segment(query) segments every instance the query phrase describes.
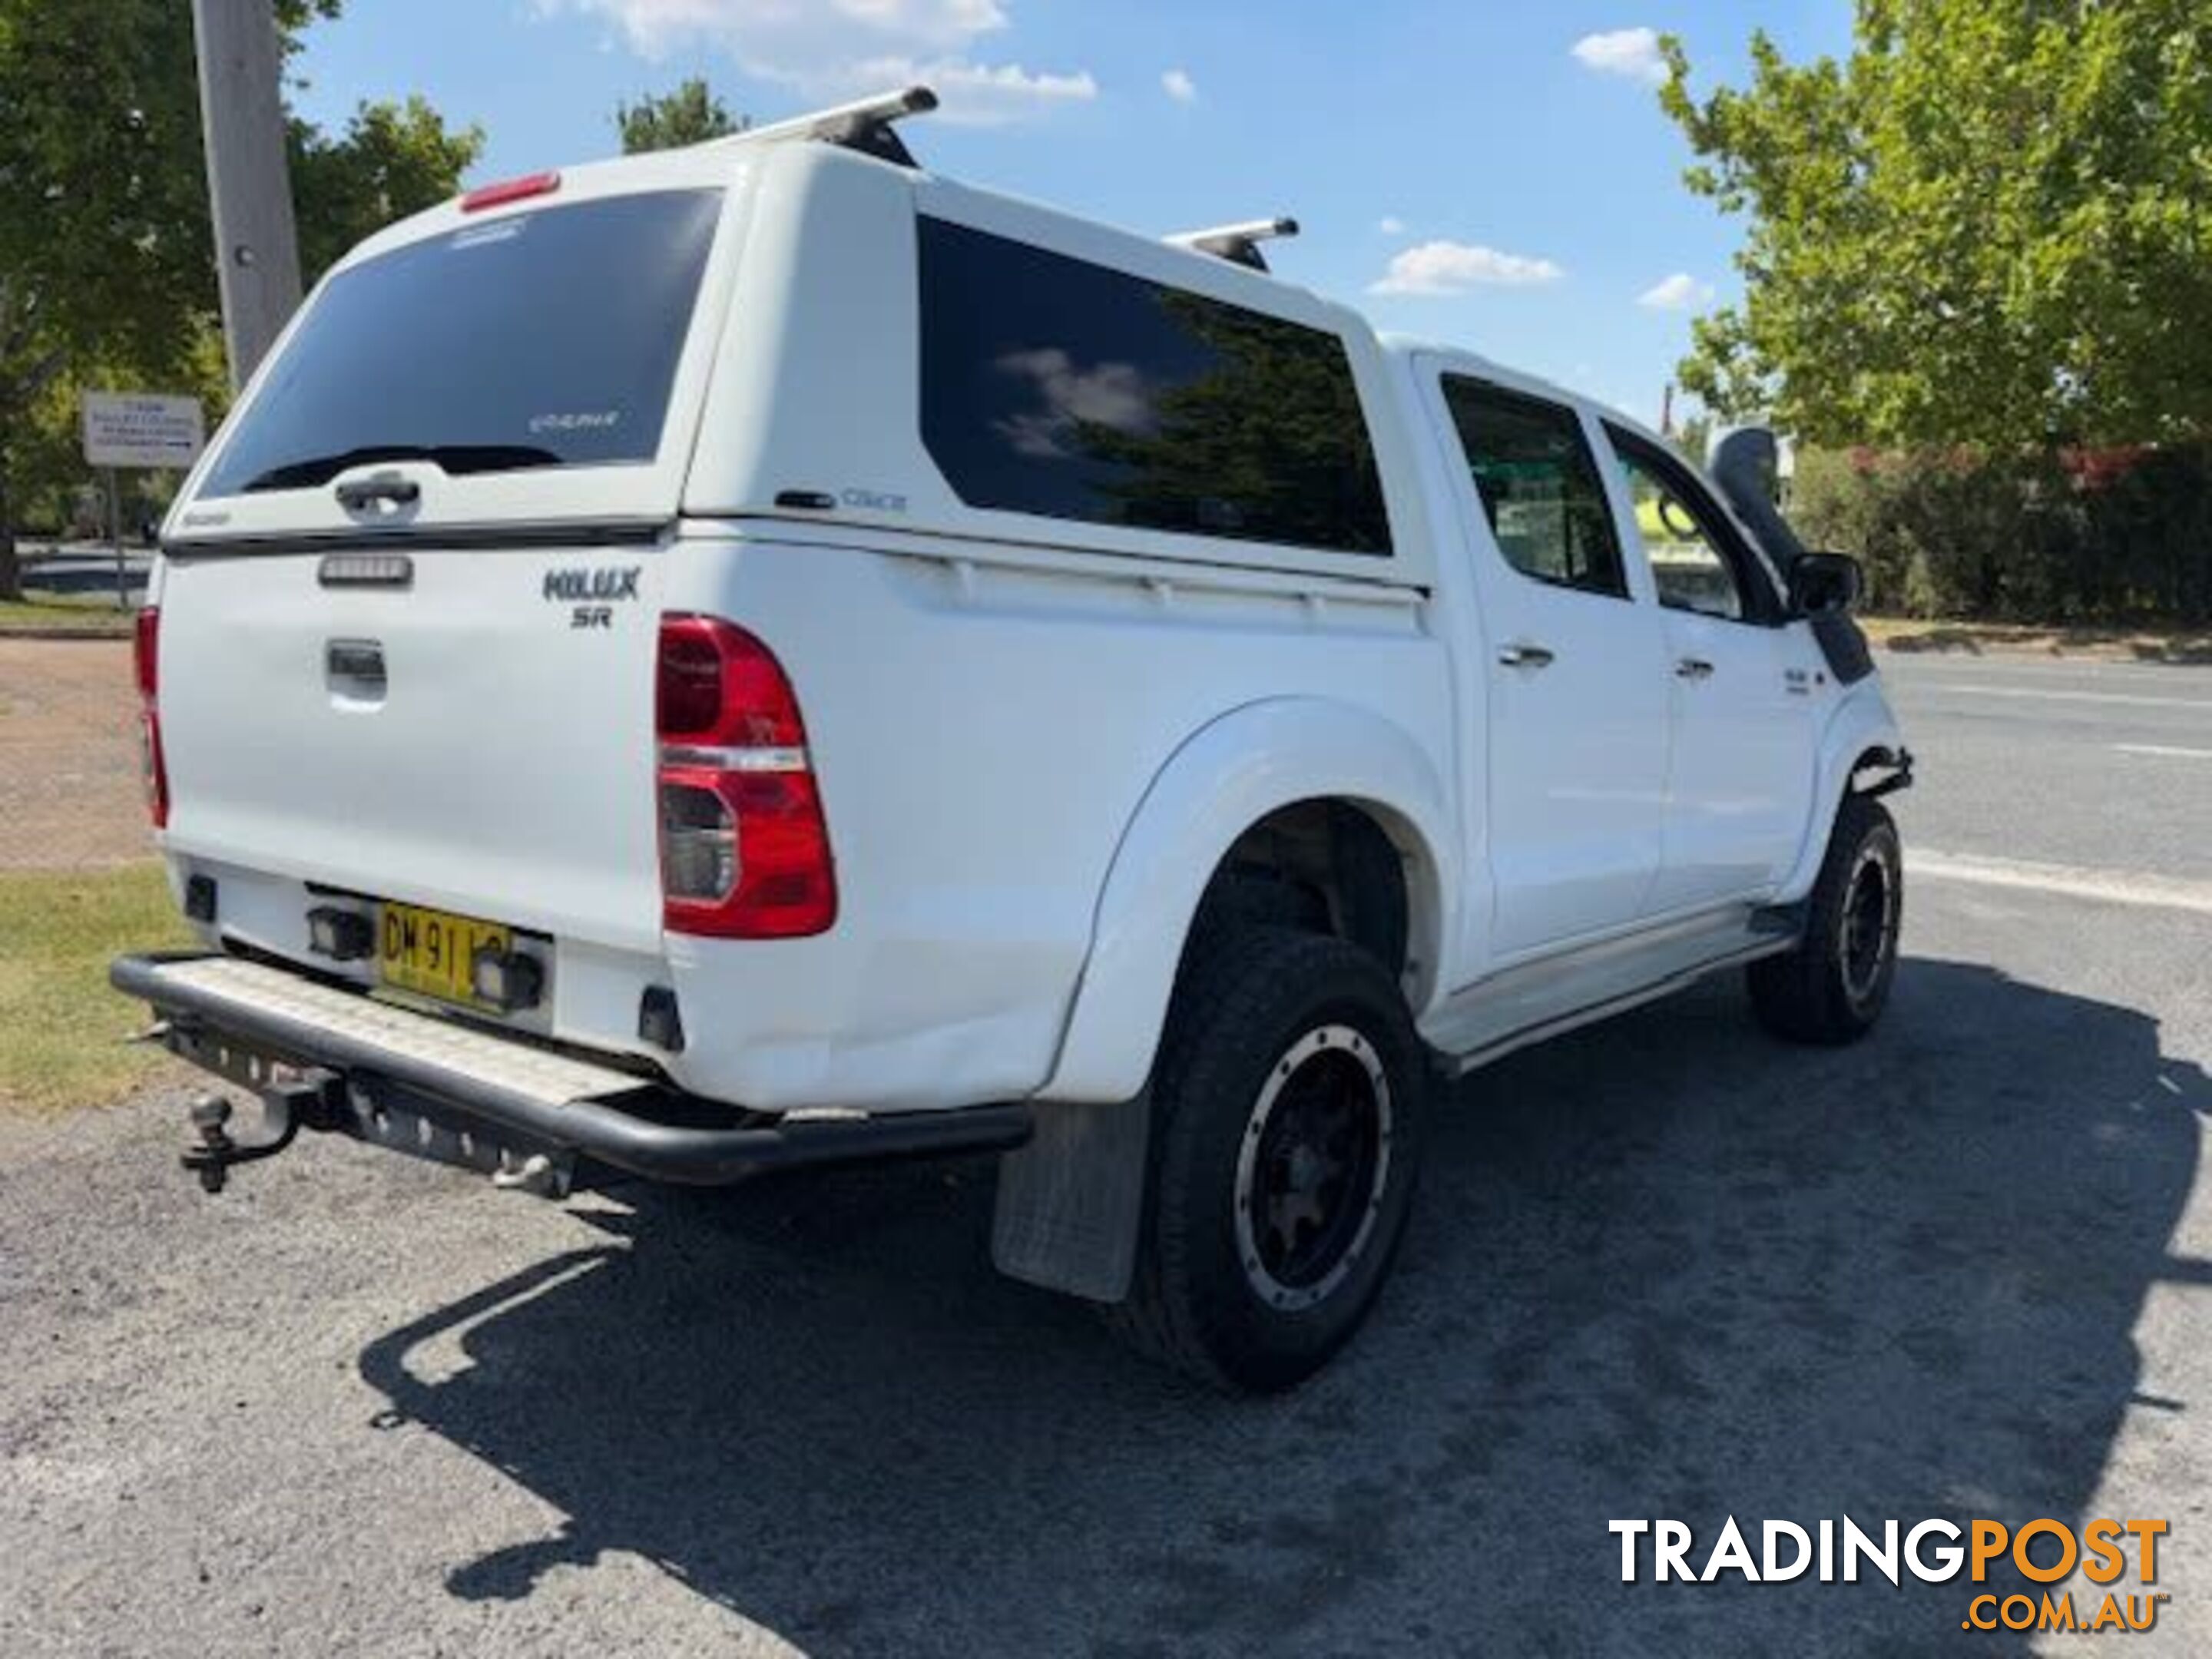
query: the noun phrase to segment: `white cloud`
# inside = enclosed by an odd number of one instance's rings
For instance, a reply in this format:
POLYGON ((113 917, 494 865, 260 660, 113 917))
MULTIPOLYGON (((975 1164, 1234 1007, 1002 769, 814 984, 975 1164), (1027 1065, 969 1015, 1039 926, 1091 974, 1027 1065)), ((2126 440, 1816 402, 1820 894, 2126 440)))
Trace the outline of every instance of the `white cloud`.
POLYGON ((1109 361, 1086 370, 1077 370, 1068 353, 1057 348, 1041 348, 1000 356, 993 365, 1000 373, 1028 381, 1040 408, 1015 414, 993 423, 1018 453, 1047 459, 1070 453, 1065 443, 1083 424, 1101 425, 1126 434, 1149 431, 1153 422, 1153 389, 1136 366, 1109 361))
POLYGON ((1679 311, 1690 310, 1710 302, 1715 295, 1711 284, 1699 282, 1685 271, 1667 276, 1639 296, 1637 302, 1639 306, 1654 310, 1679 311))
POLYGON ((827 77, 806 84, 818 95, 846 99, 897 86, 920 83, 930 86, 943 100, 939 118, 955 124, 980 125, 996 125, 1036 112, 1049 104, 1091 100, 1098 94, 1097 82, 1087 70, 1067 74, 1031 72, 1018 64, 981 64, 953 57, 921 61, 902 57, 887 57, 847 64, 827 77))
POLYGON ((1377 228, 1380 233, 1387 236, 1396 236, 1404 234, 1407 228, 1403 220, 1395 216, 1386 216, 1378 221, 1377 228))
POLYGON ((1449 295, 1479 286, 1525 287, 1551 283, 1565 276, 1563 269, 1549 259, 1506 253, 1492 248, 1433 240, 1405 250, 1393 258, 1384 276, 1370 285, 1369 292, 1380 295, 1449 295))
POLYGON ((1180 68, 1171 68, 1163 73, 1160 78, 1162 87, 1170 98, 1178 102, 1190 104, 1196 102, 1199 95, 1194 82, 1187 71, 1180 68))
POLYGON ((943 97, 945 119, 978 123, 1001 122, 1053 104, 1095 98, 1097 84, 1087 70, 1032 72, 1017 62, 981 62, 972 50, 979 41, 1011 27, 1002 0, 531 0, 539 18, 573 15, 600 19, 637 56, 654 60, 696 46, 718 47, 747 74, 819 101, 834 101, 919 82, 932 85, 943 97))
POLYGON ((1576 41, 1570 51, 1577 60, 1596 72, 1621 76, 1655 86, 1664 84, 1668 73, 1656 32, 1647 26, 1589 34, 1576 41))

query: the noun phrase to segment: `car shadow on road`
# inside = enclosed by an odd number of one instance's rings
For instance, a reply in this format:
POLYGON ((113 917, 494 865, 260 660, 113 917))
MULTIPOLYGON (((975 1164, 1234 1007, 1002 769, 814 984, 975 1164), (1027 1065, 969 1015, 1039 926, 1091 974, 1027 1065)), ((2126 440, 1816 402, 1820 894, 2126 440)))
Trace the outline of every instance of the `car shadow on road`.
MULTIPOLYGON (((1985 967, 1910 959, 1878 1036, 1848 1051, 1792 1050, 1757 1038, 1734 986, 1705 988, 1480 1073, 1438 1118, 1420 1211, 1397 1278, 1363 1339, 1329 1372, 1285 1400, 1233 1403, 1186 1387, 1121 1356, 1079 1307, 997 1279, 988 1269, 989 1169, 913 1166, 781 1182, 718 1196, 627 1188, 599 1217, 609 1239, 466 1296, 374 1342, 362 1366, 393 1411, 488 1461, 568 1517, 554 1535, 450 1565, 447 1590, 468 1600, 526 1597, 550 1569, 635 1552, 711 1599, 815 1654, 1007 1651, 1911 1652, 1955 1640, 1972 1588, 1918 1583, 1622 1584, 1612 1517, 1678 1517, 1697 1528, 1698 1562, 1727 1516, 1759 1519, 2081 1518, 2125 1412, 2181 1408, 2139 1397, 2132 1328, 2154 1281, 2207 1275, 2167 1257, 2212 1091, 2197 1066, 2160 1055, 2157 1023, 2141 1012, 2015 982, 1985 967)), ((2026 1651, 2026 1638, 1996 1633, 1986 1651, 2026 1651)))

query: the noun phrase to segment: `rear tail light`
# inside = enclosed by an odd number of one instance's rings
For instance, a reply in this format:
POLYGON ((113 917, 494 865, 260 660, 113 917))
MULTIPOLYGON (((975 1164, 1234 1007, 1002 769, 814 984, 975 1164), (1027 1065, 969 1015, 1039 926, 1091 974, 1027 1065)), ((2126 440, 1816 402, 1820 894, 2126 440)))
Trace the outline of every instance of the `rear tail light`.
POLYGON ((658 790, 665 926, 672 933, 720 938, 788 938, 821 933, 836 921, 836 890, 828 836, 797 702, 781 665, 765 645, 734 623, 708 617, 669 614, 661 619, 657 672, 658 790))
POLYGON ((137 614, 134 637, 134 674, 139 696, 143 774, 146 797, 152 823, 156 829, 165 828, 168 820, 169 799, 158 710, 159 659, 159 610, 149 605, 137 614))

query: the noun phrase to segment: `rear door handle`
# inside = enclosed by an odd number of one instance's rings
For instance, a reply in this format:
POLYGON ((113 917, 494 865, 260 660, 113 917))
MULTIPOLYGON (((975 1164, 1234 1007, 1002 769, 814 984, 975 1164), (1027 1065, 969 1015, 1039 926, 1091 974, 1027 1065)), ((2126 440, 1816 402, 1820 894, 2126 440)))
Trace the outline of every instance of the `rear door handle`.
POLYGON ((1714 672, 1714 665, 1709 660, 1686 657, 1678 660, 1675 668, 1676 677, 1686 679, 1701 680, 1711 677, 1714 672))
POLYGON ((1540 669, 1549 665, 1555 659, 1554 652, 1543 646, 1528 642, 1517 642, 1501 648, 1497 659, 1502 665, 1516 668, 1540 669))

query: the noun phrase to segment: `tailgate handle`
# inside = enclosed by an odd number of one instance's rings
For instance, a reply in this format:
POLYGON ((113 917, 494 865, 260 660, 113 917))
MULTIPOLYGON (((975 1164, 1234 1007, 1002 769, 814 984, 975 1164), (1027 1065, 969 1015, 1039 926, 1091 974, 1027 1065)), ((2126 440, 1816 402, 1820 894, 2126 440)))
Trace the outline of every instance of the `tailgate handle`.
POLYGON ((380 641, 358 640, 332 640, 326 643, 326 671, 331 680, 346 690, 381 697, 386 686, 386 671, 383 648, 380 641))
POLYGON ((418 482, 396 474, 380 474, 365 479, 343 482, 336 487, 335 495, 342 507, 355 512, 365 511, 383 501, 397 506, 411 506, 420 500, 421 488, 418 482))

